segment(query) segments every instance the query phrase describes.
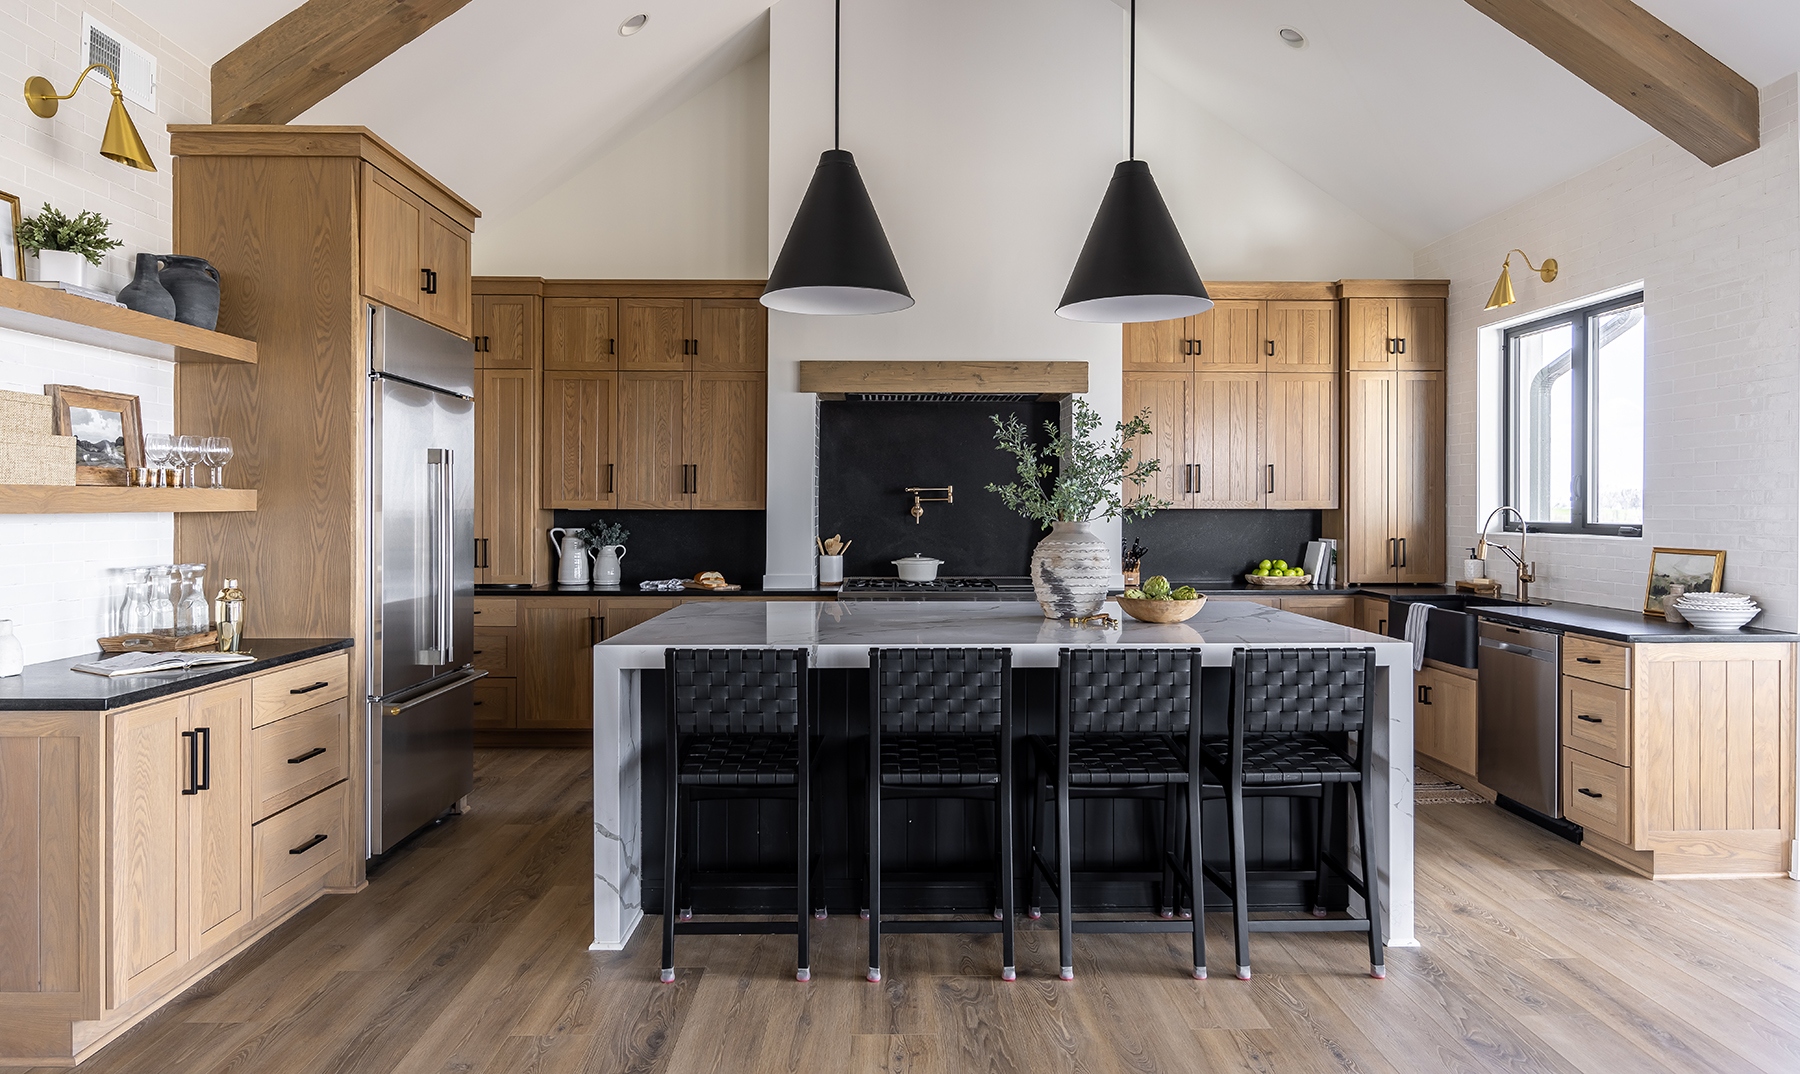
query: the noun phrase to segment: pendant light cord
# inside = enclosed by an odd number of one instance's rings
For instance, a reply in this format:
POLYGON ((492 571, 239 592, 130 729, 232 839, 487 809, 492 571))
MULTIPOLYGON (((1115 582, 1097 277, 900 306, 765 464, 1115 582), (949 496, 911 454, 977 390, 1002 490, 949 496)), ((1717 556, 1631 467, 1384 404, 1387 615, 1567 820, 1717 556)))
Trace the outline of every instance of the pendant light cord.
POLYGON ((1136 0, 1131 0, 1130 9, 1129 81, 1128 96, 1128 158, 1135 161, 1135 56, 1136 34, 1136 0))
POLYGON ((841 148, 840 144, 841 82, 841 0, 834 0, 834 150, 841 148))

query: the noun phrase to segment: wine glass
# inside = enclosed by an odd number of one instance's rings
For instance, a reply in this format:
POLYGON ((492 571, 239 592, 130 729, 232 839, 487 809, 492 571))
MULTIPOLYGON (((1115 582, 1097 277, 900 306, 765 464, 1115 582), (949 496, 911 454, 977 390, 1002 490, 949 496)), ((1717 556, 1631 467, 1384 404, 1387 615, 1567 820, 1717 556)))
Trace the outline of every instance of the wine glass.
POLYGON ((182 484, 186 487, 194 487, 195 481, 194 465, 200 460, 200 438, 192 435, 180 435, 175 438, 173 457, 176 464, 183 471, 182 484))
POLYGON ((211 487, 218 488, 224 487, 222 473, 223 465, 230 461, 234 452, 230 437, 210 436, 205 438, 202 444, 202 459, 212 470, 210 481, 211 487))
POLYGON ((163 471, 164 464, 168 462, 172 448, 171 435, 164 433, 145 433, 144 438, 144 451, 146 463, 152 475, 149 485, 160 487, 166 484, 166 476, 163 471))

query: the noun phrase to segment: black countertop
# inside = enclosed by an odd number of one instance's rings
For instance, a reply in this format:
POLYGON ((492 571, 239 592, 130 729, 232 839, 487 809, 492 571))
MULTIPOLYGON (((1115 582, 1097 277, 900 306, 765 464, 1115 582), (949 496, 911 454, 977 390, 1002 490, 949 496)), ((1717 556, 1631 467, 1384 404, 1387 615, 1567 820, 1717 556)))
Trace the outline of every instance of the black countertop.
POLYGON ((0 679, 0 711, 77 711, 112 710, 219 683, 352 647, 352 639, 252 639, 246 639, 245 650, 256 658, 252 661, 197 670, 110 678, 72 670, 73 665, 98 659, 102 654, 92 654, 27 665, 21 675, 0 679))
POLYGON ((1800 641, 1800 634, 1751 626, 1725 631, 1705 631, 1686 624, 1675 624, 1634 611, 1551 601, 1547 606, 1482 607, 1473 610, 1479 617, 1517 626, 1557 633, 1572 632, 1626 642, 1643 643, 1793 642, 1800 641))
POLYGON ((633 578, 619 586, 609 587, 582 586, 572 587, 553 585, 526 587, 476 585, 474 595, 479 598, 554 597, 600 598, 615 597, 682 597, 719 596, 744 598, 837 596, 837 588, 769 589, 745 584, 741 590, 725 592, 687 589, 676 591, 643 591, 638 588, 639 581, 633 578))

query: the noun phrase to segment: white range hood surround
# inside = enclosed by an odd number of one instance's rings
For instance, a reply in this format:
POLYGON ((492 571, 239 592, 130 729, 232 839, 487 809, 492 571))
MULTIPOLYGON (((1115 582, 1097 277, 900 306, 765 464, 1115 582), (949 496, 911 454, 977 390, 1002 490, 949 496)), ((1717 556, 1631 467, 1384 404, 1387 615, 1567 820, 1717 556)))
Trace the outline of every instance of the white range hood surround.
MULTIPOLYGON (((919 0, 903 5, 846 5, 843 22, 842 148, 853 151, 917 305, 886 315, 840 317, 769 314, 767 588, 812 588, 816 581, 818 395, 800 386, 801 362, 938 363, 1086 363, 1089 400, 1109 425, 1121 416, 1120 328, 1059 319, 1054 312, 1114 165, 1125 156, 1124 11, 1113 4, 1081 0, 997 0, 977 6, 953 0, 919 0)), ((770 9, 770 251, 779 250, 821 151, 832 144, 832 1, 784 0, 770 9)), ((1116 521, 1096 527, 1116 546, 1121 528, 1116 521)))

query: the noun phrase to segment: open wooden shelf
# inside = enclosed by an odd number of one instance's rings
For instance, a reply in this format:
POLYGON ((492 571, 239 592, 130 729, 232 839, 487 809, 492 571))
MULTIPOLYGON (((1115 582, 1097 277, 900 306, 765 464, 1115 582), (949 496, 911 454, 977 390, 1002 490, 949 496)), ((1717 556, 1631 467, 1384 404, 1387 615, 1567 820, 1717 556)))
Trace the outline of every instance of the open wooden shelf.
POLYGON ((0 485, 0 514, 111 513, 198 513, 251 512, 257 509, 257 491, 244 489, 179 488, 149 488, 105 486, 0 485))
POLYGON ((102 303, 30 283, 0 277, 0 327, 172 362, 256 364, 257 343, 228 335, 102 303))

